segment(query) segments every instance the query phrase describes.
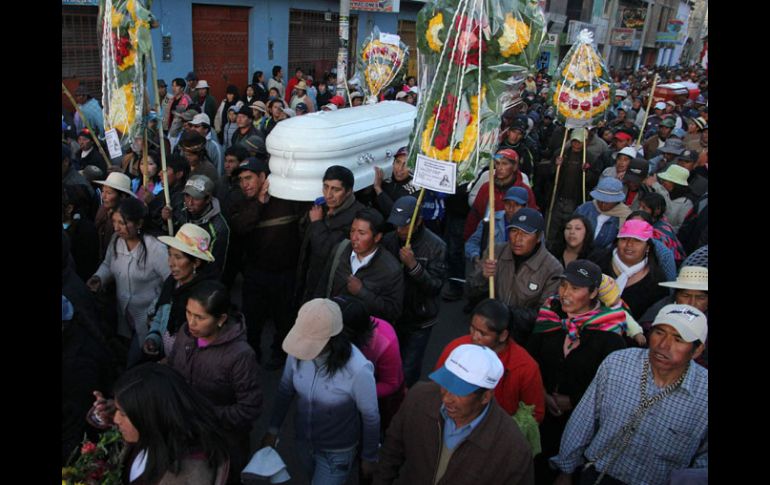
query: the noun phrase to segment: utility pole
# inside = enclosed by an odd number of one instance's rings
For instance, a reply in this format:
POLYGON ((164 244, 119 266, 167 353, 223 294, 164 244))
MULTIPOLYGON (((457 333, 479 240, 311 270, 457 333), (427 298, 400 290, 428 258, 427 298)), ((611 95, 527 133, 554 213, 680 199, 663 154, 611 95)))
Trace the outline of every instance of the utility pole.
POLYGON ((341 96, 343 99, 347 99, 346 92, 347 88, 346 79, 347 75, 348 55, 349 31, 350 0, 340 0, 339 33, 339 47, 337 59, 337 79, 336 94, 341 96))
POLYGON ((612 46, 610 45, 612 29, 615 28, 615 20, 617 16, 618 6, 619 0, 611 0, 612 4, 610 8, 610 12, 608 20, 608 28, 607 39, 604 46, 603 52, 603 56, 608 66, 612 64, 610 61, 610 57, 612 46))
POLYGON ((654 0, 648 0, 648 4, 644 27, 641 36, 641 40, 638 52, 638 55, 635 66, 635 71, 638 70, 641 64, 643 50, 649 26, 652 22, 652 8, 654 4, 654 0))

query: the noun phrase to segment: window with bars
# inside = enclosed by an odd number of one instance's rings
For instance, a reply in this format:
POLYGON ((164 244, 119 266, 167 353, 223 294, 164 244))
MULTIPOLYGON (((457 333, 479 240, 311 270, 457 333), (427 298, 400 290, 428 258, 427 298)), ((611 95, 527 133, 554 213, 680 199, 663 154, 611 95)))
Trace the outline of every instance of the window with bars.
MULTIPOLYGON (((339 13, 332 13, 332 21, 325 20, 325 12, 298 10, 291 8, 289 26, 289 55, 288 68, 283 71, 292 75, 298 67, 303 69, 304 73, 313 76, 316 80, 337 65, 337 56, 339 48, 339 13)), ((350 15, 349 39, 348 78, 352 76, 355 66, 355 58, 357 50, 357 16, 350 15)))
POLYGON ((101 71, 100 46, 97 31, 97 22, 98 8, 89 6, 62 6, 62 79, 78 79, 81 85, 86 87, 96 99, 101 100, 101 71))

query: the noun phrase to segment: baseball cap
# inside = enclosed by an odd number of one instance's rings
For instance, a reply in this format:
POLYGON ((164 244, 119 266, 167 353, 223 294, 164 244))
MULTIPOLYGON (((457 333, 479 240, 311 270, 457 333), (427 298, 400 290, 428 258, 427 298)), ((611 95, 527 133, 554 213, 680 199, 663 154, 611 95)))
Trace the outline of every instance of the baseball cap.
POLYGON ((504 158, 515 162, 519 161, 519 157, 518 153, 514 150, 509 148, 498 150, 494 156, 496 160, 504 158))
POLYGON ((666 106, 667 105, 663 102, 658 102, 654 105, 654 109, 659 109, 664 110, 666 106))
POLYGON ((185 185, 183 192, 189 195, 195 199, 202 199, 212 194, 214 189, 214 184, 211 179, 204 175, 192 175, 188 180, 185 185))
POLYGON ((580 128, 577 128, 572 131, 572 133, 570 137, 570 141, 575 140, 582 142, 584 142, 586 137, 586 133, 584 129, 580 128))
POLYGON ((632 140, 632 137, 628 132, 624 131, 619 131, 614 134, 614 138, 625 141, 628 141, 632 140))
POLYGON ((193 118, 191 122, 192 125, 198 125, 205 124, 210 126, 211 125, 209 116, 208 115, 204 113, 199 113, 201 114, 196 114, 193 118))
POLYGON ((624 176, 624 182, 640 183, 648 176, 649 170, 649 162, 643 158, 639 157, 632 159, 624 176))
POLYGON ((307 104, 306 104, 302 102, 296 105, 295 110, 297 110, 307 112, 308 110, 307 104))
POLYGON ((473 344, 463 344, 453 350, 445 361, 444 365, 429 375, 430 379, 457 396, 466 396, 480 388, 489 389, 494 389, 500 380, 504 371, 502 363, 494 351, 484 346, 473 344))
POLYGON ((185 121, 192 121, 194 118, 198 113, 199 112, 192 109, 188 109, 183 112, 174 112, 173 115, 181 118, 185 121))
POLYGON ((410 223, 417 202, 416 198, 409 196, 403 196, 396 200, 394 204, 387 222, 397 227, 404 226, 410 223))
POLYGON ((623 225, 619 231, 617 238, 631 238, 646 242, 653 237, 653 228, 650 224, 643 220, 633 219, 635 220, 627 220, 623 225))
POLYGON ((602 272, 598 265, 588 260, 580 259, 569 263, 560 278, 565 279, 573 285, 579 287, 592 287, 599 288, 602 282, 602 272))
POLYGON ((689 305, 681 304, 671 304, 663 307, 656 316, 652 326, 663 324, 672 326, 686 342, 693 342, 697 340, 705 342, 707 335, 707 318, 701 311, 696 308, 689 305))
POLYGON ((526 205, 528 200, 528 191, 523 187, 515 186, 508 189, 505 194, 503 200, 510 200, 514 201, 520 205, 526 205))
POLYGON ((268 163, 264 160, 256 157, 247 158, 237 167, 232 171, 232 177, 236 177, 242 172, 247 170, 253 172, 257 174, 262 173, 269 173, 269 167, 268 163))
POLYGON ((396 94, 395 99, 402 99, 406 97, 407 96, 407 92, 405 91, 401 91, 396 94))
POLYGON ((514 216, 513 220, 507 225, 506 230, 510 231, 513 228, 517 228, 529 234, 536 232, 543 231, 545 228, 545 223, 542 215, 537 210, 530 208, 521 208, 514 216))
POLYGON ((661 120, 660 126, 661 126, 669 128, 674 128, 676 124, 676 122, 671 118, 667 118, 662 121, 661 120))
POLYGON ((312 360, 318 356, 331 338, 341 333, 343 329, 343 319, 340 306, 332 300, 320 298, 316 298, 305 303, 299 310, 295 323, 283 341, 282 348, 286 353, 300 360, 312 360))
POLYGON ((627 156, 632 159, 636 158, 637 154, 637 150, 632 147, 625 147, 619 151, 617 155, 623 155, 627 156))
POLYGON ((332 103, 325 104, 327 105, 322 106, 322 110, 325 111, 335 111, 338 109, 336 105, 332 103))
POLYGON ((628 94, 626 90, 621 89, 617 89, 615 92, 615 96, 618 96, 627 97, 628 94))

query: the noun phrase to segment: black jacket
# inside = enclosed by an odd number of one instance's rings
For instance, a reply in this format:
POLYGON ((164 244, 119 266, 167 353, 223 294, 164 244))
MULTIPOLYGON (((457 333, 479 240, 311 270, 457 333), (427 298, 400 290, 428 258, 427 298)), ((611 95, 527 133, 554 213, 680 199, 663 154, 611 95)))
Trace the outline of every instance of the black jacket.
POLYGON ((218 200, 212 196, 211 203, 200 216, 194 216, 188 212, 186 208, 180 213, 179 226, 175 226, 175 231, 185 223, 193 223, 206 230, 209 234, 211 238, 210 245, 210 250, 215 259, 214 264, 221 275, 226 266, 227 247, 229 243, 230 229, 222 213, 218 200))
MULTIPOLYGON (((418 264, 412 272, 402 265, 405 284, 404 304, 402 315, 396 322, 395 328, 399 334, 407 334, 417 330, 425 324, 434 321, 439 311, 439 297, 448 269, 446 262, 446 255, 447 247, 444 241, 427 228, 422 226, 412 235, 411 246, 418 264)), ((384 236, 382 246, 387 250, 399 261, 399 253, 404 244, 399 238, 397 233, 393 231, 384 236)))
POLYGON ((89 154, 84 158, 82 158, 82 150, 78 151, 73 160, 77 166, 78 169, 83 169, 89 165, 93 165, 101 169, 106 179, 107 169, 107 165, 98 149, 94 146, 89 154))
POLYGON ((402 313, 404 290, 403 272, 400 263, 384 248, 380 247, 369 262, 357 270, 355 276, 362 281, 363 287, 357 295, 352 295, 347 288, 348 277, 352 274, 351 261, 352 247, 349 242, 345 239, 346 249, 342 251, 333 279, 331 293, 327 296, 326 292, 333 262, 333 256, 337 251, 337 244, 326 259, 326 264, 315 290, 314 297, 318 298, 331 297, 342 295, 354 296, 362 300, 371 315, 385 320, 391 323, 396 322, 402 313))
MULTIPOLYGON (((364 205, 356 200, 352 192, 349 197, 334 214, 329 215, 326 210, 322 220, 308 223, 303 232, 304 236, 299 255, 296 282, 305 282, 304 286, 297 284, 302 303, 310 299, 315 291, 326 263, 332 254, 333 247, 342 240, 349 237, 350 229, 356 212, 364 208, 364 205)), ((303 223, 307 223, 309 219, 303 218, 303 223)))

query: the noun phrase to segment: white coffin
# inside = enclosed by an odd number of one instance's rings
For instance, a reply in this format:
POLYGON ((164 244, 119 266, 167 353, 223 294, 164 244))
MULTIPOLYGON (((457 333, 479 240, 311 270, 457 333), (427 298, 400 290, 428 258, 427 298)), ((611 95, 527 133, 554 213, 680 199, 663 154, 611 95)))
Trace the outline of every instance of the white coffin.
POLYGON ((399 101, 386 101, 380 103, 328 112, 322 111, 288 119, 277 124, 266 139, 266 147, 270 155, 269 193, 278 198, 299 201, 312 201, 322 195, 322 179, 327 168, 334 165, 341 165, 350 169, 355 177, 354 191, 373 185, 375 165, 382 168, 388 178, 392 170, 392 157, 400 147, 408 145, 417 111, 413 105, 399 101))

